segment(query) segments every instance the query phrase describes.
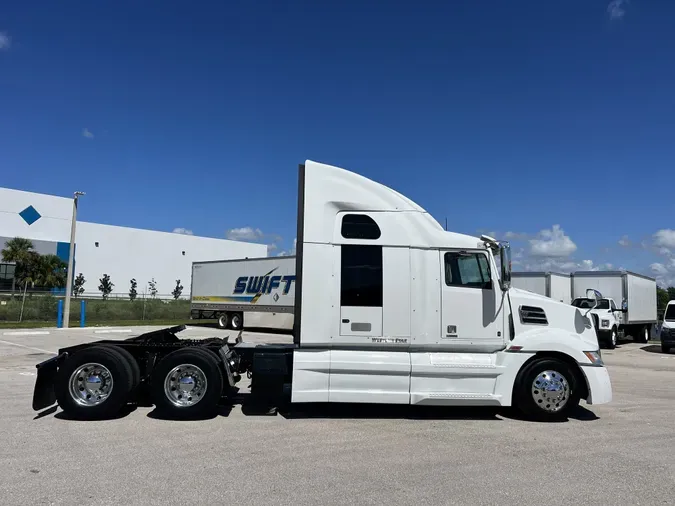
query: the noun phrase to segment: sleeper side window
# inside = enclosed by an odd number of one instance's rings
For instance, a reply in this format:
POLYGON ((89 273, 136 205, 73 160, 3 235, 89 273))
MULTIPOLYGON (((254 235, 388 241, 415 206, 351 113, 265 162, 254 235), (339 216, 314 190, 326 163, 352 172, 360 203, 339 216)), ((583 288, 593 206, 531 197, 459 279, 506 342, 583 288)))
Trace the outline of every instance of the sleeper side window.
POLYGON ((382 307, 383 303, 382 247, 373 245, 341 245, 341 306, 374 307, 382 307))
POLYGON ((380 228, 374 220, 370 216, 357 214, 347 214, 342 218, 341 231, 342 237, 349 239, 363 239, 374 240, 380 238, 381 234, 380 228))

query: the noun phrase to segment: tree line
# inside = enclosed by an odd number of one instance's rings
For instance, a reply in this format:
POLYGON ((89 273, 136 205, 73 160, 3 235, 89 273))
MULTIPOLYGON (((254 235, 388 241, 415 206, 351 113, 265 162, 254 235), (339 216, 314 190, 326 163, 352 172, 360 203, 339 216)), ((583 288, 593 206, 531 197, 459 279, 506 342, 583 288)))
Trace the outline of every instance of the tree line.
MULTIPOLYGON (((3 262, 13 262, 15 266, 14 280, 23 291, 29 287, 47 289, 63 289, 67 283, 67 263, 54 254, 40 254, 35 251, 33 243, 28 239, 17 237, 7 241, 1 253, 3 262)), ((112 292, 115 285, 108 274, 104 274, 99 280, 98 290, 102 293, 102 299, 107 299, 112 292)), ((86 280, 83 274, 79 273, 73 280, 72 295, 77 297, 83 294, 86 280)), ((129 297, 133 302, 138 296, 136 279, 130 279, 129 297)), ((181 296, 183 288, 179 278, 171 295, 177 300, 181 296)), ((154 298, 157 293, 157 284, 153 277, 148 283, 150 295, 154 298)))

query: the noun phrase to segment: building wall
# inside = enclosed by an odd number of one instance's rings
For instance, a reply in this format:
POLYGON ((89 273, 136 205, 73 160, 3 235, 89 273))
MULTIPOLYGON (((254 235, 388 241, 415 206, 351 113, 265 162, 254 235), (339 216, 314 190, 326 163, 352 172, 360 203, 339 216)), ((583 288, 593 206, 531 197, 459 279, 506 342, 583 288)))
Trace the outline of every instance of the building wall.
POLYGON ((77 266, 74 270, 76 275, 82 272, 86 278, 85 291, 97 291, 99 279, 106 272, 114 284, 113 292, 127 293, 129 288, 131 278, 135 278, 138 283, 138 292, 143 293, 144 285, 154 277, 159 294, 168 294, 172 292, 178 278, 184 287, 183 294, 188 295, 190 291, 192 261, 196 261, 267 256, 267 245, 144 230, 82 222, 78 222, 76 236, 76 256, 77 266))
MULTIPOLYGON (((267 256, 267 245, 99 224, 77 221, 74 274, 82 273, 86 279, 85 292, 98 293, 99 279, 107 272, 115 286, 113 293, 128 293, 131 278, 136 278, 139 295, 153 276, 159 294, 168 294, 174 289, 177 279, 181 280, 184 295, 190 295, 191 262, 198 261, 267 256)), ((41 254, 56 253, 63 261, 68 262, 72 205, 72 199, 9 189, 0 188, 0 248, 4 248, 7 239, 22 237, 32 240, 36 251, 41 254)))

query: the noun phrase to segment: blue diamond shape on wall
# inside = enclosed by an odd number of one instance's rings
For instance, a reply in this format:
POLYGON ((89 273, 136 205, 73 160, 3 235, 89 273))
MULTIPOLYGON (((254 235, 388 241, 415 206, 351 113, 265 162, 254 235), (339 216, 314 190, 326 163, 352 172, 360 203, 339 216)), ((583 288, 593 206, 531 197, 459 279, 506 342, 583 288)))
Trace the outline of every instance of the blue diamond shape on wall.
POLYGON ((40 213, 31 205, 26 208, 18 214, 24 219, 24 221, 29 225, 31 225, 41 218, 40 213))

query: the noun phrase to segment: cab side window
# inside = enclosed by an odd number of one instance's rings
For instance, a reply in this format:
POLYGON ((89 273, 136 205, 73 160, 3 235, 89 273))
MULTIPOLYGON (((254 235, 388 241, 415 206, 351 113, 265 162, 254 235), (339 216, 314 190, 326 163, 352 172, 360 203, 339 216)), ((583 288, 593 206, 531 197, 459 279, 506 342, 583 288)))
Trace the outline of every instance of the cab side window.
POLYGON ((488 289, 492 289, 491 273, 487 257, 484 253, 448 252, 445 255, 445 281, 447 286, 458 286, 471 288, 488 289))
POLYGON ((617 309, 617 308, 614 301, 612 300, 610 301, 611 309, 612 311, 616 311, 617 309))

